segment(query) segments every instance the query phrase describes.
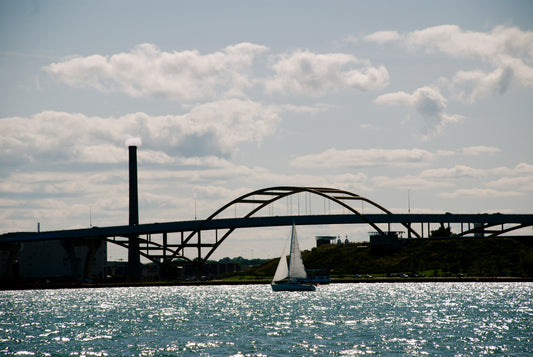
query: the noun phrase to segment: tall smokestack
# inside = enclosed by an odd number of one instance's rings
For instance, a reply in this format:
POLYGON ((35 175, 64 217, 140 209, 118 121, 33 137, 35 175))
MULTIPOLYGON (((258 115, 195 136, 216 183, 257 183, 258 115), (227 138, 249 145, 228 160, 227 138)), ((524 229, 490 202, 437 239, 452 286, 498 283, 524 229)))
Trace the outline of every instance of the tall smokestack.
MULTIPOLYGON (((141 142, 139 138, 131 138, 126 141, 126 145, 128 146, 129 154, 129 226, 135 226, 139 224, 138 201, 138 191, 137 168, 137 146, 140 146, 141 142)), ((133 235, 129 237, 128 252, 128 268, 130 277, 135 278, 139 278, 141 274, 140 252, 139 247, 139 239, 137 235, 133 235)))
POLYGON ((137 167, 137 146, 128 146, 129 152, 129 225, 139 225, 138 200, 138 190, 137 167))

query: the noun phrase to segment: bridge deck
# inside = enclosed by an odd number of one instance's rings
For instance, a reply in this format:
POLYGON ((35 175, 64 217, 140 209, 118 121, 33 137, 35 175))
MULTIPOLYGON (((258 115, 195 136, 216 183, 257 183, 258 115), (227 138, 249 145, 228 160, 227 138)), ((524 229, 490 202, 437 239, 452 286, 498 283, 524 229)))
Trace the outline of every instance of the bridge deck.
POLYGON ((191 232, 198 229, 203 231, 208 230, 265 227, 281 226, 300 225, 353 224, 368 224, 369 221, 376 224, 414 224, 419 223, 446 224, 450 223, 502 225, 507 224, 518 224, 526 226, 533 225, 533 214, 448 214, 366 214, 362 217, 354 214, 341 214, 285 216, 274 216, 239 218, 224 218, 207 221, 199 220, 141 224, 137 225, 126 225, 40 232, 22 232, 8 233, 0 235, 0 243, 8 243, 41 240, 121 237, 182 232, 191 232))

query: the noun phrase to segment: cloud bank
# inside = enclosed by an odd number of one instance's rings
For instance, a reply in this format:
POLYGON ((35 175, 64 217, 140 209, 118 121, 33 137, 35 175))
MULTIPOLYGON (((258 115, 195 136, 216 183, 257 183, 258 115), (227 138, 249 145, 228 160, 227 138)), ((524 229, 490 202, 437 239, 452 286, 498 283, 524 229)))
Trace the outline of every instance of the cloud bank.
POLYGON ((302 168, 318 168, 322 167, 326 168, 339 167, 361 167, 384 166, 402 166, 406 165, 413 166, 425 163, 433 158, 433 154, 425 150, 419 149, 398 149, 394 150, 380 149, 374 149, 360 150, 356 149, 350 150, 339 150, 332 148, 320 153, 301 156, 291 161, 291 166, 302 168))
POLYGON ((495 92, 504 93, 512 83, 528 87, 533 86, 533 31, 523 31, 515 27, 498 26, 488 32, 477 32, 464 30, 455 25, 442 25, 402 34, 394 31, 374 33, 365 37, 366 40, 380 43, 397 42, 409 49, 416 50, 420 49, 429 53, 439 52, 458 59, 471 59, 478 60, 491 66, 493 70, 489 72, 481 70, 460 71, 452 78, 452 83, 461 89, 461 98, 471 102, 487 94, 495 92))
POLYGON ((167 52, 163 51, 153 44, 146 43, 134 47, 130 52, 114 54, 110 56, 96 55, 70 58, 60 62, 53 63, 45 67, 45 70, 58 80, 73 87, 91 87, 103 92, 121 92, 133 97, 159 97, 178 100, 189 101, 213 98, 218 96, 241 95, 243 89, 251 85, 249 74, 254 58, 268 49, 264 46, 245 43, 227 47, 220 51, 204 55, 195 50, 167 52))
POLYGON ((393 167, 406 167, 411 168, 426 165, 440 157, 459 156, 476 156, 482 154, 488 154, 501 151, 498 147, 478 146, 471 146, 452 151, 441 151, 433 152, 426 150, 417 148, 409 149, 362 149, 340 150, 331 148, 320 153, 305 155, 296 158, 291 161, 291 166, 302 168, 337 168, 348 167, 353 168, 386 166, 393 167))
POLYGON ((376 98, 375 103, 389 105, 401 105, 409 107, 413 109, 423 117, 425 121, 425 127, 424 132, 427 136, 440 134, 446 125, 450 123, 455 123, 465 118, 457 114, 450 114, 446 112, 447 101, 437 88, 429 87, 425 86, 416 90, 411 94, 404 92, 398 92, 385 94, 376 98))
POLYGON ((0 161, 4 167, 20 165, 51 158, 59 162, 74 161, 78 162, 111 163, 124 161, 123 148, 125 140, 133 136, 141 138, 143 143, 143 152, 151 152, 145 159, 157 162, 172 161, 171 156, 182 157, 216 156, 227 157, 237 150, 240 143, 247 142, 260 143, 265 137, 274 133, 281 118, 278 114, 278 109, 247 100, 231 99, 193 106, 188 113, 180 115, 152 116, 143 112, 127 114, 119 117, 91 117, 81 114, 50 111, 45 111, 29 117, 9 117, 0 119, 0 161))
POLYGON ((467 31, 455 25, 442 25, 405 33, 394 31, 381 31, 365 36, 365 40, 383 45, 396 43, 411 51, 423 50, 427 53, 440 53, 458 60, 478 61, 479 69, 464 69, 458 71, 450 78, 440 78, 433 84, 418 88, 410 94, 403 91, 381 95, 375 100, 377 104, 389 104, 403 105, 412 108, 423 117, 426 123, 425 132, 430 135, 439 135, 447 124, 464 118, 460 115, 446 113, 446 99, 441 92, 447 90, 450 97, 465 103, 472 103, 493 94, 504 94, 514 85, 533 87, 533 32, 521 30, 515 27, 498 26, 488 32, 467 31))
POLYGON ((244 95, 245 90, 257 84, 264 88, 268 93, 288 93, 300 95, 320 96, 332 91, 348 88, 364 91, 379 90, 388 85, 389 75, 385 66, 374 67, 368 61, 359 59, 353 55, 341 53, 314 53, 308 50, 298 50, 292 53, 271 56, 271 67, 265 69, 273 74, 264 78, 257 77, 253 72, 254 60, 268 51, 268 47, 250 43, 240 43, 209 54, 200 54, 197 50, 167 52, 163 51, 153 44, 146 43, 134 47, 131 51, 107 56, 97 54, 84 57, 78 56, 48 65, 43 69, 57 80, 73 87, 90 87, 106 93, 119 92, 134 97, 161 97, 174 100, 189 101, 207 100, 219 97, 240 97, 244 95))
POLYGON ((343 88, 350 88, 365 91, 382 89, 388 85, 389 77, 387 69, 383 66, 375 67, 359 60, 356 56, 340 53, 318 54, 307 51, 298 50, 293 53, 280 56, 280 59, 272 66, 275 73, 273 78, 266 81, 266 88, 268 92, 291 93, 301 95, 319 96, 343 88))

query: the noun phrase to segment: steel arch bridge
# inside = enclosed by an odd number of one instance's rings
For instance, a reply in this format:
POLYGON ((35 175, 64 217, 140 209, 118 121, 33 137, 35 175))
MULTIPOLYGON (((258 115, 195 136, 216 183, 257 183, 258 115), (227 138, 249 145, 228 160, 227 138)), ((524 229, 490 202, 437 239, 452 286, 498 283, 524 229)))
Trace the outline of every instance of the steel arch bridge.
MULTIPOLYGON (((167 262, 177 259, 192 261, 183 253, 186 248, 197 249, 196 260, 201 263, 205 263, 222 243, 238 228, 283 226, 290 225, 294 222, 300 225, 341 224, 368 224, 379 234, 386 234, 377 224, 387 224, 389 232, 391 223, 401 224, 406 230, 409 237, 422 238, 424 234, 424 224, 428 224, 426 233, 430 233, 430 223, 441 225, 455 223, 461 224, 461 232, 454 236, 465 237, 471 235, 478 235, 494 237, 519 229, 533 225, 533 215, 497 215, 475 214, 471 215, 439 214, 395 214, 379 204, 363 196, 342 189, 323 187, 277 186, 261 189, 244 194, 221 207, 204 220, 164 223, 157 223, 150 225, 143 225, 145 238, 140 238, 140 255, 154 262, 167 262), (299 215, 288 214, 285 216, 259 216, 261 212, 285 198, 301 194, 306 193, 320 197, 343 208, 349 214, 299 215), (354 202, 365 202, 382 213, 366 214, 355 208, 354 202), (215 230, 215 240, 209 242, 202 238, 202 232, 215 230), (168 233, 179 233, 179 243, 169 243, 168 233), (222 216, 236 214, 239 205, 240 217, 228 218, 221 218, 222 216), (152 238, 152 234, 162 234, 160 242, 152 238), (412 227, 416 223, 420 223, 420 233, 412 227), (467 224, 465 231, 463 224, 467 224)), ((110 242, 117 244, 129 249, 129 235, 114 236, 105 238, 110 242)))
MULTIPOLYGON (((197 241, 201 243, 201 232, 208 227, 210 223, 225 212, 232 211, 233 206, 245 204, 249 207, 242 216, 243 219, 249 218, 267 207, 284 198, 302 193, 306 193, 313 194, 335 203, 347 210, 375 229, 378 233, 384 233, 375 223, 370 220, 360 211, 352 207, 351 203, 355 201, 362 201, 368 203, 386 214, 393 214, 390 211, 373 201, 364 197, 345 190, 332 188, 316 187, 279 186, 262 189, 250 192, 237 198, 218 209, 203 221, 183 240, 183 244, 174 251, 169 259, 179 256, 188 243, 196 237, 197 241)), ((214 252, 228 237, 237 227, 228 227, 227 231, 211 245, 208 253, 202 258, 199 251, 198 258, 205 262, 214 252)), ((402 223, 408 231, 417 237, 421 236, 411 228, 408 224, 402 223)))
POLYGON ((388 232, 391 223, 400 224, 406 228, 409 237, 422 238, 424 234, 424 225, 428 224, 426 232, 430 233, 430 224, 461 224, 461 231, 457 237, 480 236, 496 237, 524 227, 533 226, 533 214, 394 214, 379 204, 367 198, 348 191, 334 188, 316 187, 279 186, 260 189, 243 195, 221 207, 204 220, 183 221, 116 226, 42 232, 7 233, 0 236, 0 247, 27 241, 60 239, 72 241, 81 245, 88 245, 91 240, 104 240, 131 250, 131 238, 138 239, 138 254, 155 263, 168 262, 178 259, 192 261, 183 254, 185 249, 196 249, 196 261, 203 264, 237 228, 288 226, 294 222, 298 225, 344 224, 368 224, 379 234, 385 233, 377 224, 388 224, 388 232), (292 214, 292 208, 285 216, 261 215, 269 207, 273 207, 276 202, 302 193, 320 197, 342 208, 348 214, 292 214), (375 208, 379 213, 366 214, 354 207, 354 202, 364 202, 375 208), (206 239, 202 232, 215 231, 215 239, 206 239), (412 228, 416 224, 420 224, 420 233, 412 228), (235 216, 226 219, 222 216, 235 216))

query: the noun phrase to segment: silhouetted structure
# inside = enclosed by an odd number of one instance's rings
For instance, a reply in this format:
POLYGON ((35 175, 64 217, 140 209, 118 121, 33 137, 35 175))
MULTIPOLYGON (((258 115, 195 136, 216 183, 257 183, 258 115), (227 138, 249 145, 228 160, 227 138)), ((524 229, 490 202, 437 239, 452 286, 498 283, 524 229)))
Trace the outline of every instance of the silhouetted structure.
POLYGON ((318 247, 322 245, 328 245, 338 237, 334 236, 315 236, 316 242, 316 247, 318 247))
MULTIPOLYGON (((129 146, 129 226, 135 226, 139 224, 138 201, 138 190, 137 167, 137 146, 129 146)), ((139 278, 141 274, 140 254, 139 247, 139 238, 136 234, 129 237, 128 264, 129 275, 133 278, 139 278)))

